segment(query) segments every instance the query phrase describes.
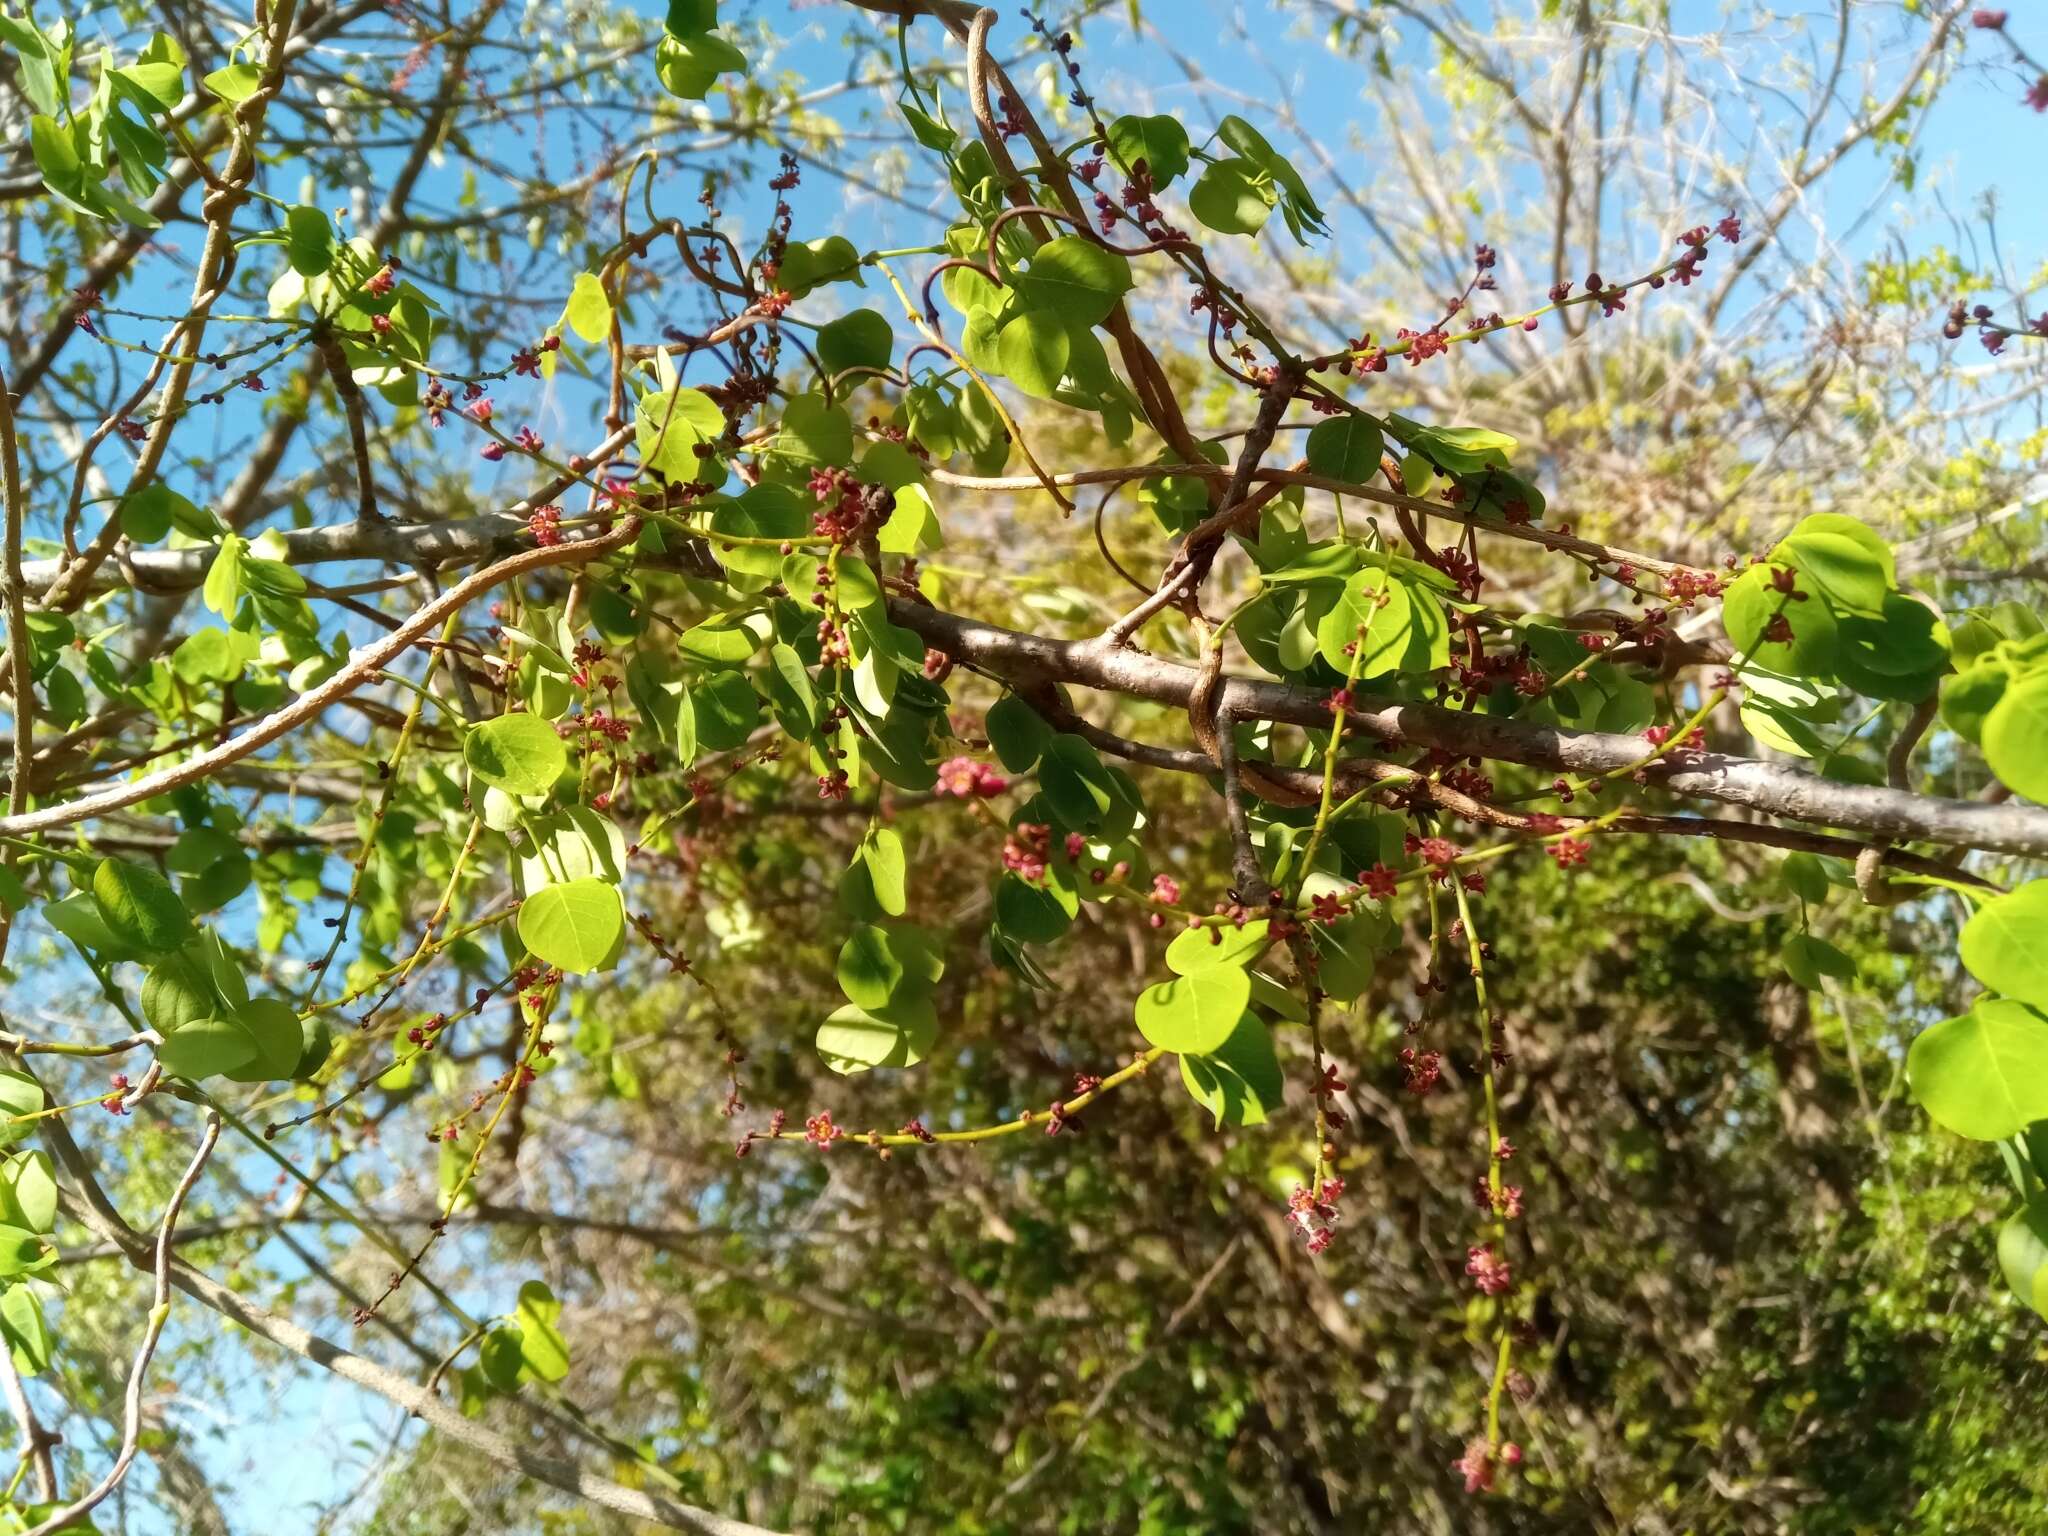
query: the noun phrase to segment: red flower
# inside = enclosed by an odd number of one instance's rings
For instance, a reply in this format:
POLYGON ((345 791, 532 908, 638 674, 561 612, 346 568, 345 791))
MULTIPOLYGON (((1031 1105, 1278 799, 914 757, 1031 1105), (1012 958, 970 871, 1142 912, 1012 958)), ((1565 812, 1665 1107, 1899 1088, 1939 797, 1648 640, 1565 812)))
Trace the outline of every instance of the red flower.
POLYGON ((1371 869, 1360 871, 1356 880, 1372 898, 1380 900, 1391 898, 1398 888, 1398 872, 1377 861, 1371 869))

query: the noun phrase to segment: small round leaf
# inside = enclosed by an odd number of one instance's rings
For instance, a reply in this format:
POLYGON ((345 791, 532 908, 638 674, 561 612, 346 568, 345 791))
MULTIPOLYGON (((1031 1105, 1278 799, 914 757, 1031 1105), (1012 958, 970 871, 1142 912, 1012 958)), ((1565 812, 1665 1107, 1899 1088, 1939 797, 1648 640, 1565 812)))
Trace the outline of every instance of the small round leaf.
POLYGON ((518 935, 535 957, 568 973, 590 972, 606 965, 623 936, 624 916, 617 888, 598 878, 582 878, 543 888, 527 898, 519 910, 518 935))
POLYGON ((1145 989, 1136 1000, 1135 1017, 1139 1030, 1152 1045, 1182 1054, 1206 1054, 1220 1049, 1235 1031, 1249 1001, 1251 988, 1248 973, 1235 965, 1210 967, 1145 989))
POLYGON ((568 765, 567 751, 551 725, 533 714, 512 714, 488 720, 471 731, 464 742, 464 758, 472 773, 489 784, 517 796, 540 795, 551 790, 568 765))
POLYGON ((1984 903, 1963 927, 1960 938, 1960 958, 1972 975, 1988 989, 2048 1010, 2048 880, 2037 880, 1984 903))
POLYGON ((116 939, 142 950, 163 952, 179 948, 193 935, 187 909, 167 880, 151 867, 106 858, 96 868, 92 882, 93 899, 106 926, 116 939))
POLYGON ((1936 1122, 1958 1135, 1980 1140, 2001 1140, 2022 1131, 2032 1121, 2048 1117, 2048 1018, 2019 1001, 1984 997, 1968 1013, 1933 1025, 1914 1040, 1907 1056, 1907 1075, 1914 1097, 1936 1122))

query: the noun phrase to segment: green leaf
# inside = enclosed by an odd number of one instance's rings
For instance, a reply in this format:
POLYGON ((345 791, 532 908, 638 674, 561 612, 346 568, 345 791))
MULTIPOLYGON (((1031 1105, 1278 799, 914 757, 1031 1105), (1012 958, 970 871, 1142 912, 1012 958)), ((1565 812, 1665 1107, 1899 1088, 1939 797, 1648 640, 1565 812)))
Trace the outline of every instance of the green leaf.
POLYGON ((1310 195, 1307 185, 1289 161, 1277 152, 1258 130, 1240 116, 1227 115, 1218 124, 1217 135, 1226 145, 1264 172, 1285 190, 1290 227, 1299 239, 1303 227, 1322 233, 1323 214, 1310 195))
POLYGON ((815 466, 844 467, 852 461, 854 442, 852 422, 846 408, 827 402, 821 394, 810 393, 792 396, 784 407, 772 451, 778 463, 797 469, 803 477, 815 466))
POLYGON ((531 713, 497 716, 473 728, 464 738, 463 758, 474 776, 515 796, 548 794, 568 767, 568 752, 553 726, 531 713))
POLYGON ((995 368, 1026 394, 1041 399, 1053 399, 1063 379, 1071 353, 1071 342, 1066 324, 1058 315, 1043 311, 1024 310, 1008 321, 997 335, 995 345, 995 368))
MULTIPOLYGON (((112 72, 116 82, 133 88, 135 95, 146 99, 145 109, 167 112, 176 107, 183 96, 186 55, 176 40, 168 34, 158 31, 140 51, 135 63, 112 72)), ((145 106, 145 101, 138 101, 137 106, 145 106)))
POLYGON ((248 547, 247 540, 231 533, 224 536, 207 573, 202 592, 205 605, 225 619, 232 620, 239 605, 243 589, 241 565, 248 547))
POLYGON ((149 1026, 165 1036, 195 1020, 209 1017, 220 1011, 221 1001, 205 965, 190 949, 164 958, 150 969, 141 987, 141 1008, 149 1026))
POLYGON ((891 355, 894 337, 888 320, 876 310, 862 307, 819 328, 816 340, 816 352, 828 376, 836 376, 852 368, 887 368, 891 355))
POLYGON ((1264 919, 1238 927, 1230 924, 1183 929, 1169 944, 1165 956, 1167 967, 1178 975, 1186 976, 1221 965, 1247 967, 1255 963, 1267 948, 1270 924, 1264 919))
POLYGON ((80 890, 44 906, 43 915, 53 928, 102 961, 112 961, 134 957, 136 947, 117 937, 102 916, 97 903, 89 891, 80 890))
POLYGON ((645 395, 638 401, 635 420, 636 450, 645 468, 677 484, 689 484, 710 478, 707 473, 708 457, 697 450, 715 444, 725 431, 726 419, 717 404, 699 390, 680 387, 645 395))
MULTIPOLYGON (((0 1294, 0 1335, 4 1335, 17 1370, 24 1375, 34 1376, 49 1368, 52 1357, 52 1341, 39 1299, 30 1285, 16 1282, 0 1294)), ((61 1527, 61 1531, 89 1530, 90 1527, 73 1524, 61 1527)))
POLYGON ((868 923, 855 929, 841 948, 835 973, 842 991, 852 1004, 869 1009, 884 1007, 904 982, 905 972, 902 957, 897 953, 889 930, 868 923))
POLYGON ((1063 236, 1047 242, 1031 258, 1028 268, 1013 275, 1013 287, 1026 306, 1058 316, 1070 325, 1088 327, 1104 321, 1133 284, 1128 262, 1121 256, 1081 236, 1063 236))
POLYGON ((260 997, 249 1000, 235 1011, 234 1018, 250 1038, 256 1051, 253 1059, 228 1071, 227 1076, 238 1082, 269 1082, 290 1080, 296 1073, 305 1048, 304 1032, 298 1014, 289 1003, 277 998, 260 997))
POLYGON ((744 618, 721 615, 689 629, 679 639, 678 648, 686 657, 719 666, 731 667, 748 661, 760 647, 761 637, 744 618))
POLYGON ((1305 452, 1310 470, 1317 474, 1354 482, 1367 482, 1378 473, 1384 446, 1382 431, 1377 421, 1362 413, 1347 413, 1320 421, 1308 434, 1305 452))
POLYGON ((730 43, 707 32, 689 37, 663 36, 656 48, 656 73, 664 88, 681 100, 703 100, 713 88, 722 73, 745 70, 746 56, 730 43))
POLYGON ((690 689, 688 695, 695 725, 698 746, 705 751, 727 751, 744 745, 761 723, 761 701, 743 672, 722 671, 690 689))
POLYGON ((665 31, 675 38, 692 38, 717 26, 717 0, 669 0, 665 20, 665 31))
POLYGON ((44 1237, 22 1228, 0 1225, 0 1278, 34 1273, 46 1269, 56 1261, 57 1251, 44 1237))
POLYGON ((1987 762, 2000 781, 2016 793, 2039 803, 2048 804, 2048 670, 2038 670, 2009 687, 1984 719, 1981 741, 1987 762))
POLYGON ((2048 1018, 2019 1001, 1981 997, 1969 1013, 1935 1024, 1914 1039, 1907 1056, 1907 1076, 1913 1095, 1935 1121, 1951 1131, 1973 1139, 1995 1141, 2020 1133, 2033 1120, 2048 1118, 2048 1018))
POLYGON ((535 1280, 521 1285, 514 1315, 520 1338, 520 1359, 525 1373, 544 1382, 561 1381, 568 1373, 570 1357, 567 1341, 555 1326, 562 1310, 560 1303, 545 1283, 535 1280))
POLYGON ((69 75, 68 48, 56 49, 32 22, 15 18, 0 9, 0 38, 12 44, 17 51, 20 83, 36 112, 52 117, 63 110, 65 97, 58 89, 59 70, 69 75))
POLYGON ((1940 715, 1943 722, 1965 740, 1981 746, 1990 714, 2003 698, 2011 681, 2010 668, 1997 658, 1987 658, 1961 672, 1941 690, 1940 715))
POLYGON ((334 259, 334 231, 326 213, 311 206, 295 206, 286 214, 287 256, 293 270, 303 276, 315 277, 326 274, 334 259))
POLYGON ((2037 1194, 2002 1225, 1997 1247, 2000 1266, 2006 1280, 2016 1296, 2038 1314, 2048 1319, 2048 1191, 2037 1194))
POLYGON ((500 1326, 487 1333, 479 1348, 479 1365, 487 1380, 500 1392, 510 1393, 517 1389, 523 1364, 521 1329, 511 1326, 500 1326))
MULTIPOLYGON (((580 271, 575 278, 560 320, 584 342, 596 344, 609 338, 613 307, 598 275, 580 271)), ((724 426, 722 414, 713 435, 724 426)))
POLYGON ((871 827, 862 843, 859 856, 866 867, 876 901, 882 911, 892 916, 900 916, 906 911, 906 862, 901 835, 891 828, 871 827))
POLYGON ((1827 676, 1832 674, 1838 648, 1836 619, 1825 600, 1810 591, 1804 601, 1792 600, 1773 587, 1770 566, 1753 566, 1729 585, 1723 599, 1723 625, 1732 644, 1745 656, 1771 670, 1799 677, 1827 676), (1790 640, 1765 640, 1765 634, 1780 615, 1790 633, 1790 640))
POLYGON ((83 206, 88 195, 87 175, 71 133, 51 116, 34 115, 30 123, 30 146, 33 159, 50 189, 73 203, 83 206))
POLYGON ((1040 782, 1044 795, 1061 824, 1073 830, 1093 830, 1100 826, 1118 801, 1117 785, 1096 749, 1081 736, 1065 732, 1054 735, 1041 753, 1040 782))
POLYGON ((1182 1080, 1189 1093, 1212 1114, 1217 1129, 1263 1124, 1272 1109, 1279 1107, 1284 1091, 1284 1080, 1268 1027, 1254 1014, 1246 1010, 1229 1038, 1215 1051, 1205 1055, 1182 1054, 1179 1058, 1182 1080))
POLYGON ((925 147, 944 153, 951 151, 959 135, 947 122, 942 108, 935 98, 934 105, 940 108, 936 115, 926 112, 906 93, 897 104, 917 141, 925 147))
POLYGON ((623 939, 624 915, 619 891, 604 880, 587 877, 547 886, 527 897, 519 909, 518 932, 521 940, 535 957, 568 973, 585 973, 605 966, 623 939))
POLYGON ((1835 671, 1844 683, 1867 696, 1880 699, 1917 700, 1932 694, 1948 664, 1949 644, 1946 626, 1924 605, 1898 592, 1885 596, 1881 617, 1839 616, 1835 671))
POLYGON ((258 1059, 259 1047, 250 1032, 233 1018, 211 1017, 187 1023, 165 1038, 156 1055, 166 1073, 196 1082, 244 1067, 258 1059))
POLYGON ((9 1145, 33 1133, 37 1127, 34 1117, 44 1108, 44 1093, 38 1082, 26 1073, 9 1069, 0 1069, 0 1146, 9 1145))
POLYGON ((1145 989, 1138 997, 1135 1010, 1137 1027, 1150 1044, 1182 1054, 1202 1054, 1216 1051, 1232 1036, 1250 999, 1250 983, 1246 970, 1227 965, 1207 968, 1145 989))
POLYGON ((1071 891, 1054 884, 1050 877, 1038 883, 1026 881, 1014 872, 1006 872, 997 884, 994 903, 997 922, 1004 934, 1016 942, 1038 944, 1053 943, 1065 935, 1078 911, 1078 902, 1071 891))
MULTIPOLYGON (((811 514, 790 486, 765 482, 748 488, 735 501, 721 501, 711 511, 710 526, 714 531, 733 537, 786 541, 808 537, 812 531, 811 514)), ((728 546, 714 543, 713 551, 726 570, 749 578, 744 590, 758 590, 781 576, 783 557, 776 546, 728 546)))
POLYGON ((1960 958, 1967 969, 1984 987, 2048 1011, 2048 880, 2037 880, 1985 902, 1964 925, 1960 937, 1960 958))
POLYGON ((120 509, 122 531, 133 543, 154 543, 168 535, 182 508, 188 516, 199 516, 199 509, 181 495, 160 482, 154 482, 123 499, 120 509))
POLYGON ((189 913, 167 880, 153 868, 107 858, 96 867, 92 882, 92 895, 99 914, 115 938, 140 950, 161 952, 177 949, 193 935, 189 913))
POLYGON ((1387 418, 1387 425, 1395 430, 1396 437, 1429 462, 1456 476, 1475 476, 1489 469, 1510 469, 1510 456, 1518 444, 1514 437, 1498 430, 1476 427, 1426 427, 1395 414, 1387 418))
POLYGON ((786 247, 781 265, 774 279, 775 285, 793 298, 802 298, 815 287, 825 283, 843 280, 859 282, 860 252, 846 236, 835 235, 803 242, 791 242, 786 247))
POLYGON ((1244 159, 1228 159, 1209 164, 1188 196, 1189 208, 1206 227, 1228 234, 1253 235, 1262 228, 1278 198, 1271 179, 1261 174, 1256 166, 1244 159))
POLYGON ((1795 566, 1812 586, 1824 594, 1838 615, 1882 617, 1886 599, 1897 583, 1891 547, 1880 535, 1857 520, 1840 514, 1820 513, 1805 517, 1769 555, 1771 562, 1795 566))
POLYGON ((1827 899, 1831 883, 1823 865, 1818 857, 1811 854, 1794 852, 1786 857, 1780 868, 1781 877, 1789 890, 1801 900, 1809 904, 1819 904, 1827 899))
POLYGON ((894 489, 895 507, 877 535, 878 548, 884 553, 915 555, 943 546, 943 535, 929 494, 921 485, 909 484, 894 489))
POLYGON ((906 1067, 917 1064, 929 1051, 936 1036, 937 1020, 933 1002, 927 994, 899 996, 883 1007, 869 1009, 850 1004, 835 1011, 818 1029, 814 1043, 827 1066, 836 1073, 851 1074, 877 1067, 906 1067))
POLYGON ((1036 764, 1052 737, 1051 729, 1039 712, 1018 695, 1007 694, 987 711, 985 727, 989 743, 1007 770, 1013 774, 1026 772, 1036 764))
POLYGON ((1823 976, 1845 981, 1852 979, 1855 972, 1854 962, 1837 947, 1810 934, 1800 933, 1789 937, 1782 948, 1781 959, 1787 971, 1806 990, 1820 990, 1823 976))
POLYGON ((1350 674, 1354 658, 1346 650, 1357 647, 1356 677, 1365 681, 1401 667, 1413 636, 1413 608, 1407 586, 1385 567, 1369 566, 1352 574, 1346 581, 1340 598, 1324 615, 1316 629, 1317 646, 1325 662, 1342 674, 1350 674))
POLYGON ((1161 114, 1150 116, 1123 115, 1111 122, 1108 128, 1108 144, 1116 162, 1125 167, 1134 169, 1139 161, 1144 161, 1155 191, 1165 187, 1185 172, 1190 164, 1189 139, 1185 128, 1175 117, 1161 114))
POLYGON ((257 66, 247 63, 234 63, 209 73, 203 77, 203 83, 217 97, 232 105, 237 105, 252 96, 261 84, 262 75, 257 66))
POLYGON ((1313 930, 1318 957, 1317 982, 1331 999, 1346 1003, 1360 996, 1371 984, 1376 967, 1378 947, 1384 942, 1388 926, 1386 919, 1368 907, 1360 907, 1348 917, 1313 930))
POLYGON ((48 1235, 54 1228, 58 1207, 58 1194, 50 1154, 37 1150, 11 1156, 0 1174, 0 1222, 48 1235))

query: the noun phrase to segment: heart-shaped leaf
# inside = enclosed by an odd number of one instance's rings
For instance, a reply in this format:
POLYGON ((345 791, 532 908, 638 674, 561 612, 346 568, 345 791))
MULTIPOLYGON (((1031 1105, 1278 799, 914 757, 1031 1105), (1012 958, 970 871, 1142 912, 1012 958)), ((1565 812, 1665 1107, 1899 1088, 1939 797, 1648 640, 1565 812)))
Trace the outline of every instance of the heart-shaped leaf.
POLYGON ((1151 1044, 1176 1053, 1201 1054, 1217 1051, 1233 1034, 1251 996, 1248 972, 1232 964, 1207 968, 1146 988, 1137 999, 1135 1014, 1138 1029, 1151 1044))
POLYGON ((584 973, 606 966, 623 937, 624 913, 618 889, 598 878, 583 878, 547 886, 528 897, 519 909, 518 934, 533 955, 565 972, 584 973))
POLYGON ((567 751, 552 725, 532 714, 511 714, 488 720, 470 731, 464 743, 464 758, 473 774, 487 783, 519 797, 548 793, 568 766, 567 751))
POLYGON ((1914 1040, 1907 1055, 1907 1075, 1913 1095, 1935 1121, 1954 1133, 1974 1139, 1997 1141, 2018 1133, 2034 1120, 2048 1118, 2048 1017, 2015 1000, 1982 997, 1969 1013, 1934 1024, 1914 1040))

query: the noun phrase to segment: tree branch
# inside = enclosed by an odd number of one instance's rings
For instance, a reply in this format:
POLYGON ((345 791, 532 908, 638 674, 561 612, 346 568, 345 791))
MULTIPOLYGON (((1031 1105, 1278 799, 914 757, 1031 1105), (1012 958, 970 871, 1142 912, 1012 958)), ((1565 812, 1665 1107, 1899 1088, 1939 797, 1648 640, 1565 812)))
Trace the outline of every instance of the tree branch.
MULTIPOLYGON (((1685 750, 1643 769, 1648 778, 1674 792, 1741 806, 1774 817, 1883 837, 2026 855, 2048 855, 2048 808, 1954 800, 1831 780, 1798 769, 1720 753, 1685 750)), ((930 646, 1029 691, 1053 684, 1078 684, 1186 709, 1201 674, 1192 666, 1095 641, 1071 642, 1030 635, 898 599, 889 600, 892 620, 918 633, 930 646)), ((1632 768, 1645 755, 1642 737, 1582 731, 1450 710, 1420 703, 1360 700, 1352 714, 1362 732, 1391 746, 1414 746, 1556 771, 1599 774, 1632 768)), ((1327 697, 1314 689, 1233 677, 1220 690, 1220 713, 1311 727, 1328 724, 1327 697)))

